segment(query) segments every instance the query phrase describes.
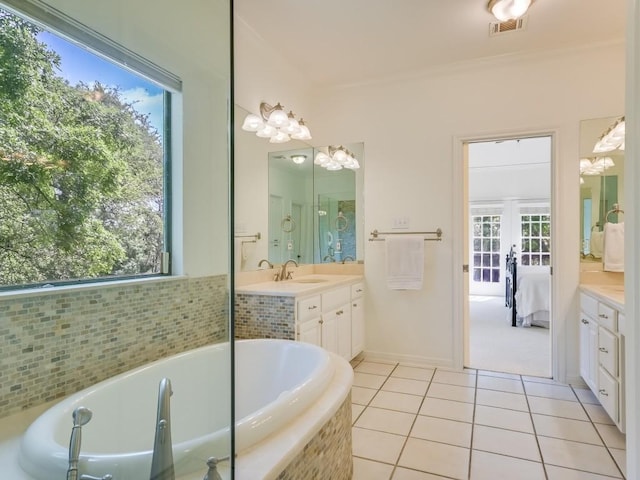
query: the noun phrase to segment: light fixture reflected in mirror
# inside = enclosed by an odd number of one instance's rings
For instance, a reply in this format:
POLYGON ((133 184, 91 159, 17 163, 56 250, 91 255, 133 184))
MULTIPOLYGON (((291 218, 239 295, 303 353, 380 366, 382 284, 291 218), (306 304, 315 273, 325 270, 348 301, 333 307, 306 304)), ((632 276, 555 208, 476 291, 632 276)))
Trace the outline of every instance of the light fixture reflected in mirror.
POLYGON ((625 146, 625 118, 624 116, 620 118, 604 132, 594 146, 593 153, 599 153, 610 152, 617 149, 624 150, 625 146))
POLYGON ((301 164, 305 161, 307 157, 306 155, 296 154, 297 155, 293 155, 290 157, 292 161, 296 164, 300 165, 301 164))
POLYGON ((336 171, 345 168, 355 170, 360 168, 359 162, 350 151, 342 146, 330 146, 319 150, 314 160, 315 164, 323 167, 331 171, 336 171))
POLYGON ((525 15, 530 6, 534 0, 490 0, 487 7, 497 20, 501 22, 505 22, 511 20, 515 20, 525 15))
POLYGON ((250 132, 255 132, 258 137, 265 138, 269 138, 270 143, 285 143, 291 139, 304 140, 309 140, 312 138, 309 130, 302 119, 297 120, 293 112, 285 113, 283 106, 278 102, 274 107, 262 101, 260 105, 260 116, 250 113, 245 118, 242 127, 243 130, 250 132))
POLYGON ((595 157, 593 158, 584 158, 580 159, 580 175, 600 175, 606 170, 616 165, 611 157, 595 157))

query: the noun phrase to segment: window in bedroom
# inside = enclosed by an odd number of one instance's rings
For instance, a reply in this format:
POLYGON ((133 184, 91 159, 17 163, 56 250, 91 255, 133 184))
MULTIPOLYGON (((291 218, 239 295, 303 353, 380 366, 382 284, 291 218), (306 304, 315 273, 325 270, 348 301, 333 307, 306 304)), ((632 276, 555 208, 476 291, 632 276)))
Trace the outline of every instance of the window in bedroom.
POLYGON ((521 265, 539 265, 546 266, 550 265, 550 215, 545 214, 541 215, 521 215, 521 265))
POLYGON ((180 81, 134 54, 54 10, 42 11, 27 2, 8 2, 28 9, 33 20, 0 4, 0 191, 0 288, 63 284, 102 279, 117 279, 166 273, 169 247, 168 196, 170 136, 169 109, 172 91, 178 91, 180 81), (79 42, 66 41, 66 32, 79 42), (65 32, 65 38, 52 32, 65 32), (106 61, 106 55, 118 61, 106 61))
POLYGON ((500 263, 500 249, 501 215, 477 215, 472 217, 473 267, 472 277, 474 282, 491 283, 499 283, 501 270, 500 263))

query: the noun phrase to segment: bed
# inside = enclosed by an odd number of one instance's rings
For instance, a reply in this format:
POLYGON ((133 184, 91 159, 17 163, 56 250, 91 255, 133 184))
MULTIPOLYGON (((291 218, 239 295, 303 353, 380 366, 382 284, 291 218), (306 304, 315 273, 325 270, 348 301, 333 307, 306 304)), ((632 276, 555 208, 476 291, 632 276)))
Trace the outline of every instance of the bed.
POLYGON ((528 327, 534 326, 549 328, 550 290, 550 266, 526 266, 518 265, 516 254, 512 246, 506 260, 506 267, 507 271, 505 297, 505 306, 510 309, 511 322, 513 327, 519 326, 528 327))

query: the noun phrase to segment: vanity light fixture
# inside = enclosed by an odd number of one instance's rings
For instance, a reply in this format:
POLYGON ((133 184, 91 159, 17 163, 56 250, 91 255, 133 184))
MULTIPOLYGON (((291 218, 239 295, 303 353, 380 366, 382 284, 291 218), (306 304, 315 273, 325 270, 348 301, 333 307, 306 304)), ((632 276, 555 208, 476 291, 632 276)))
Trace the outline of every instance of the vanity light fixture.
POLYGON ((580 159, 580 175, 600 175, 607 169, 616 165, 611 157, 596 157, 594 158, 584 158, 580 159))
POLYGON ((313 163, 319 165, 331 171, 336 171, 345 168, 355 170, 360 168, 359 162, 349 150, 342 146, 328 146, 330 147, 323 148, 317 153, 313 163))
POLYGON ((260 115, 250 113, 245 118, 242 127, 243 130, 250 132, 255 132, 258 137, 265 138, 269 138, 270 143, 284 143, 288 141, 292 138, 300 140, 309 140, 312 138, 309 130, 302 119, 297 120, 293 112, 285 113, 283 106, 278 102, 274 107, 262 101, 259 108, 260 110, 260 115))
POLYGON ((593 153, 600 153, 609 152, 617 149, 624 150, 625 146, 625 118, 624 116, 620 118, 604 132, 594 146, 593 153))
POLYGON ((511 20, 515 20, 525 15, 534 0, 489 0, 487 8, 499 22, 505 22, 511 20))

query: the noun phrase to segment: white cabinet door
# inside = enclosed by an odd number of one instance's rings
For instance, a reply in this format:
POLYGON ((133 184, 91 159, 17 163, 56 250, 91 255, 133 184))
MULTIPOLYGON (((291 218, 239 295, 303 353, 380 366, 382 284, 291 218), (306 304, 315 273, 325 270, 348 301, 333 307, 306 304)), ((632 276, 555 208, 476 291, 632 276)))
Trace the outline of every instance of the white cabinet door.
POLYGON ((322 347, 329 351, 336 353, 339 353, 338 338, 338 320, 337 309, 322 315, 322 326, 321 331, 322 347))
POLYGON ((352 349, 352 322, 350 304, 348 303, 337 309, 336 313, 338 325, 337 327, 338 333, 338 354, 340 355, 348 361, 350 361, 352 357, 351 353, 352 349))
POLYGON ((318 317, 300 324, 299 323, 298 339, 299 341, 309 343, 320 346, 322 346, 321 323, 321 318, 318 317))
POLYGON ((592 390, 597 391, 597 382, 598 340, 598 327, 597 323, 582 313, 580 323, 580 373, 583 379, 592 390))
POLYGON ((365 321, 364 316, 364 304, 362 298, 358 298, 352 301, 351 310, 351 325, 352 331, 351 339, 352 343, 351 348, 351 352, 352 358, 356 356, 364 350, 365 321))
POLYGON ((618 423, 618 410, 619 400, 618 393, 619 385, 616 379, 613 378, 604 368, 600 367, 599 370, 599 381, 598 398, 601 404, 615 423, 618 423))

